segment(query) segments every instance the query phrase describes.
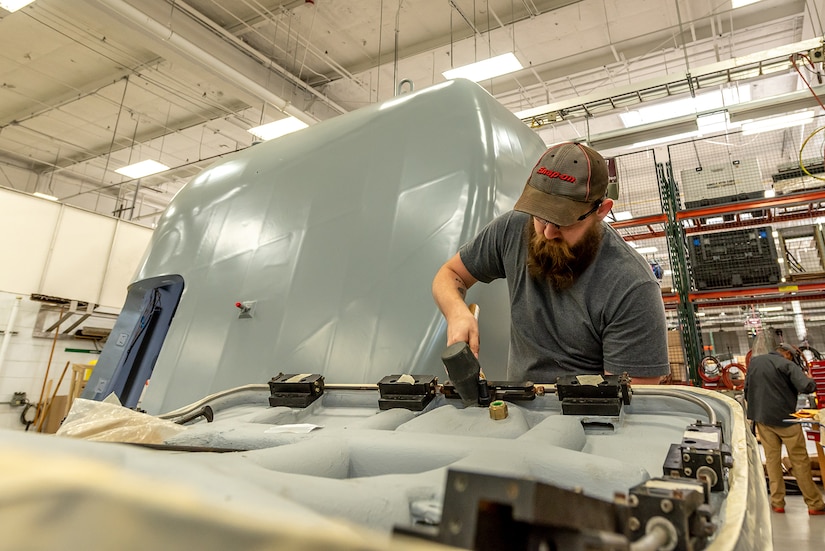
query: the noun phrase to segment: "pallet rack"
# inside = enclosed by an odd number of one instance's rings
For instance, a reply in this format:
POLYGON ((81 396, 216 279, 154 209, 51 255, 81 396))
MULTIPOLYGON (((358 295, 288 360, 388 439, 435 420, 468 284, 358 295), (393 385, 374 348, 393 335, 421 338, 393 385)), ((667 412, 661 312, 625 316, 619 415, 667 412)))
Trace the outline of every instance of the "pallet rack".
MULTIPOLYGON (((709 165, 720 162, 713 154, 756 159, 762 169, 762 181, 766 191, 772 188, 772 173, 780 163, 777 156, 782 150, 776 146, 776 135, 742 137, 738 132, 698 139, 667 146, 667 155, 651 150, 616 157, 620 190, 634 185, 635 176, 644 171, 648 176, 641 178, 649 193, 652 179, 658 188, 655 199, 643 200, 641 190, 632 190, 629 199, 621 195, 614 208, 614 213, 632 205, 633 216, 614 220, 611 224, 627 240, 640 248, 651 243, 667 242, 667 261, 661 263, 671 277, 662 283, 662 297, 671 320, 675 315, 682 337, 689 382, 701 385, 696 368, 706 353, 702 335, 710 325, 703 314, 730 307, 753 308, 755 304, 774 307, 791 302, 804 305, 786 313, 803 320, 807 307, 825 299, 825 268, 807 273, 789 273, 787 264, 782 265, 781 281, 724 288, 697 288, 688 247, 689 239, 706 234, 766 226, 779 230, 807 224, 816 225, 825 223, 825 183, 820 175, 799 183, 800 174, 787 172, 781 182, 787 192, 773 197, 749 198, 687 209, 679 188, 678 175, 700 161, 709 165), (645 165, 627 170, 623 177, 621 168, 629 164, 645 165)), ((788 131, 779 131, 786 156, 798 155, 801 141, 789 138, 788 131)), ((786 249, 782 236, 776 236, 779 263, 785 263, 786 249)), ((819 136, 808 146, 822 152, 824 142, 819 136)), ((799 131, 808 135, 812 127, 799 131)), ((813 125, 817 127, 823 124, 815 120, 813 125)), ((821 325, 825 327, 825 315, 821 325)))

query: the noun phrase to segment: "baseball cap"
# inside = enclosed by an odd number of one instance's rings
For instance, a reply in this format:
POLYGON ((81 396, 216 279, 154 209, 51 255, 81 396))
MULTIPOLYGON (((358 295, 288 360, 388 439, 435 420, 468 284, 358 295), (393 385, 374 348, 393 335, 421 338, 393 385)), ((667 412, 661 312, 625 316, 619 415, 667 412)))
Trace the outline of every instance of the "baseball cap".
POLYGON ((784 343, 780 344, 775 348, 778 350, 784 350, 789 352, 794 353, 796 352, 794 348, 791 345, 784 343))
POLYGON ((560 226, 566 226, 577 222, 578 218, 593 208, 593 202, 605 198, 608 182, 608 170, 606 161, 600 154, 588 146, 577 143, 565 143, 552 146, 545 152, 534 167, 521 195, 515 205, 513 210, 522 211, 560 226))

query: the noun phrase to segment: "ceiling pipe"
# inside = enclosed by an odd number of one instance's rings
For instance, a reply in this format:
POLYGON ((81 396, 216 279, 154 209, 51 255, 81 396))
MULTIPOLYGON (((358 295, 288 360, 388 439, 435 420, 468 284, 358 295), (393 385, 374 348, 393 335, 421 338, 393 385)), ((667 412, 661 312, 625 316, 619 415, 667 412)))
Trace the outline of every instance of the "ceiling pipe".
MULTIPOLYGON (((175 5, 201 23, 207 26, 227 41, 260 61, 263 65, 274 69, 282 76, 300 88, 317 97, 341 114, 348 112, 345 108, 337 104, 284 67, 278 64, 258 50, 250 46, 245 42, 204 16, 198 11, 181 0, 176 0, 175 5)), ((343 68, 331 67, 344 76, 356 81, 353 75, 342 73, 343 68)), ((306 41, 305 48, 309 49, 310 44, 306 41)))
MULTIPOLYGON (((286 114, 302 121, 309 125, 319 122, 315 117, 298 108, 239 71, 201 49, 171 29, 130 5, 120 0, 98 0, 98 2, 106 6, 141 29, 148 31, 158 39, 173 46, 186 55, 204 66, 209 70, 216 71, 228 80, 249 91, 286 114)), ((299 80, 302 89, 307 90, 319 96, 318 92, 299 80)), ((325 102, 331 103, 325 96, 321 95, 325 102)))

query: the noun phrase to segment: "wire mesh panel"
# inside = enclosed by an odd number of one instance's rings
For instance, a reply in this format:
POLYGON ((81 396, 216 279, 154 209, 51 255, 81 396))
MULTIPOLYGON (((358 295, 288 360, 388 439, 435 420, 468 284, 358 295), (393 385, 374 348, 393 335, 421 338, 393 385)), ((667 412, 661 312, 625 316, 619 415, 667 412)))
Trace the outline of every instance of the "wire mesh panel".
POLYGON ((767 336, 772 343, 782 342, 822 350, 825 346, 825 238, 822 225, 825 220, 825 171, 823 155, 825 117, 818 117, 803 123, 797 121, 794 126, 755 132, 752 126, 744 124, 736 132, 675 144, 668 147, 668 160, 679 200, 678 220, 684 230, 686 257, 691 284, 690 301, 696 308, 704 355, 717 357, 722 369, 729 363, 745 363, 757 336, 767 336))
POLYGON ((680 217, 685 228, 693 289, 699 291, 777 285, 801 274, 817 274, 822 272, 822 238, 811 221, 822 208, 825 197, 825 170, 822 163, 823 132, 818 131, 821 117, 807 124, 755 133, 744 130, 714 137, 698 139, 669 146, 668 153, 682 210, 680 217), (792 229, 806 225, 808 229, 792 229))
MULTIPOLYGON (((681 332, 677 330, 668 330, 667 335, 667 340, 668 356, 671 372, 671 380, 674 382, 685 382, 689 379, 686 364, 681 332)), ((668 316, 669 321, 674 316, 668 316)))
POLYGON ((825 278, 825 241, 820 223, 783 227, 777 230, 777 234, 780 252, 784 256, 785 264, 785 281, 802 281, 825 278))
POLYGON ((652 271, 664 288, 669 289, 671 285, 669 278, 671 272, 664 232, 664 221, 638 220, 655 215, 662 216, 662 209, 657 176, 655 153, 651 149, 614 157, 608 161, 611 181, 617 184, 619 193, 611 213, 610 220, 621 236, 649 262, 652 271))
POLYGON ((622 220, 662 214, 662 209, 656 170, 656 161, 653 149, 614 157, 608 160, 611 181, 618 183, 619 196, 614 203, 614 214, 618 220, 622 220))

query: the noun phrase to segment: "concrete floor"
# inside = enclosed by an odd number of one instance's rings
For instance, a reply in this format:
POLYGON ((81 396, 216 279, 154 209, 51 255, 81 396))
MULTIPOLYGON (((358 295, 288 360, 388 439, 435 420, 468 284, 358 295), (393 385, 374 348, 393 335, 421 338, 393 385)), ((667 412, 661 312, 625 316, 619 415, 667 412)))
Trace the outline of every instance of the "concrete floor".
POLYGON ((773 545, 775 551, 823 551, 825 547, 825 516, 818 516, 812 517, 808 515, 806 506, 801 495, 786 495, 785 515, 771 512, 771 516, 773 535, 773 545))

